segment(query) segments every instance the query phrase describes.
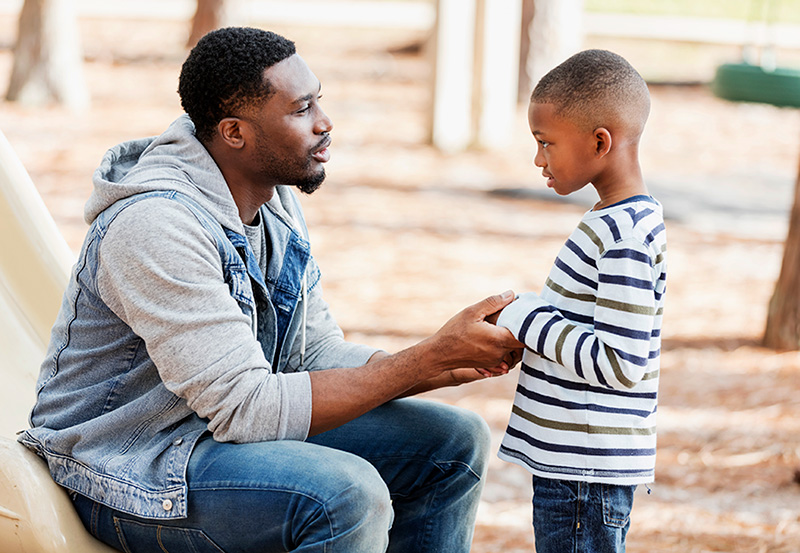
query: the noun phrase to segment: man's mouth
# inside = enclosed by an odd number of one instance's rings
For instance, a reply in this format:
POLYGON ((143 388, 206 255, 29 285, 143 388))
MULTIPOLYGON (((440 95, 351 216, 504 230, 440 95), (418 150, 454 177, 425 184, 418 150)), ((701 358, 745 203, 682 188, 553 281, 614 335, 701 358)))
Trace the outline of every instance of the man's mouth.
POLYGON ((330 154, 329 147, 331 143, 331 139, 330 136, 326 136, 314 150, 312 150, 312 157, 317 161, 322 163, 326 163, 330 158, 330 154))

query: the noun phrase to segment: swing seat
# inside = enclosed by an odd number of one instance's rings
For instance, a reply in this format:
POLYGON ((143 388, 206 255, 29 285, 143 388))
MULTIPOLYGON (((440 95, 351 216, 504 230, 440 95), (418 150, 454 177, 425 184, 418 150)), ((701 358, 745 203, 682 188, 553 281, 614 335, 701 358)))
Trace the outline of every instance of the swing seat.
POLYGON ((715 95, 723 99, 740 102, 752 102, 769 104, 781 107, 800 107, 800 70, 782 67, 769 71, 760 66, 744 63, 731 63, 718 66, 711 88, 715 95))

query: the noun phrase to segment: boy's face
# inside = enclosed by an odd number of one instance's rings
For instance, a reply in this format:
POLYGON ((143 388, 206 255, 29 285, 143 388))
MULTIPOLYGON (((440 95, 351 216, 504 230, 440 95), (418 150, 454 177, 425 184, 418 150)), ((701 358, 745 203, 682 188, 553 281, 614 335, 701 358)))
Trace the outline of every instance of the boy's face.
POLYGON ((528 113, 528 118, 531 131, 537 142, 537 152, 534 158, 534 164, 542 169, 542 174, 547 180, 547 186, 560 195, 567 195, 580 189, 592 180, 597 141, 591 131, 583 130, 570 121, 557 115, 554 104, 530 102, 528 113))

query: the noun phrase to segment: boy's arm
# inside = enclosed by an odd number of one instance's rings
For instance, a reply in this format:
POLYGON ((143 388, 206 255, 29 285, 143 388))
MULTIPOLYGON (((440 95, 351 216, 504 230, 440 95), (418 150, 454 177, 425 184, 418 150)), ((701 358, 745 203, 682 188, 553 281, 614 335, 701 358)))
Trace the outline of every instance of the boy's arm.
POLYGON ((645 378, 650 357, 659 356, 659 351, 650 352, 651 339, 654 331, 658 331, 660 318, 658 280, 663 275, 654 275, 654 261, 648 248, 633 241, 620 242, 612 249, 606 251, 597 263, 599 279, 596 295, 574 294, 549 280, 547 287, 564 298, 557 308, 533 293, 525 294, 501 312, 497 324, 507 328, 532 351, 573 371, 576 376, 592 384, 617 389, 629 389, 645 378), (594 302, 594 317, 583 321, 568 308, 575 307, 575 313, 587 312, 586 302, 594 302))

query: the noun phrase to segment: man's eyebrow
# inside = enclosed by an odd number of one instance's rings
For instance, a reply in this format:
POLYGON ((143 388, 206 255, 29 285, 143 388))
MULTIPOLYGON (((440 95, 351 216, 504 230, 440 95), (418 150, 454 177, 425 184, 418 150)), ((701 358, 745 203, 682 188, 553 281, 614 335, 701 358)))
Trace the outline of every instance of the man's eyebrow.
POLYGON ((301 97, 300 97, 293 101, 293 104, 301 104, 307 102, 311 100, 316 96, 319 96, 321 89, 321 82, 318 88, 318 89, 318 90, 316 94, 312 93, 307 94, 301 97))

